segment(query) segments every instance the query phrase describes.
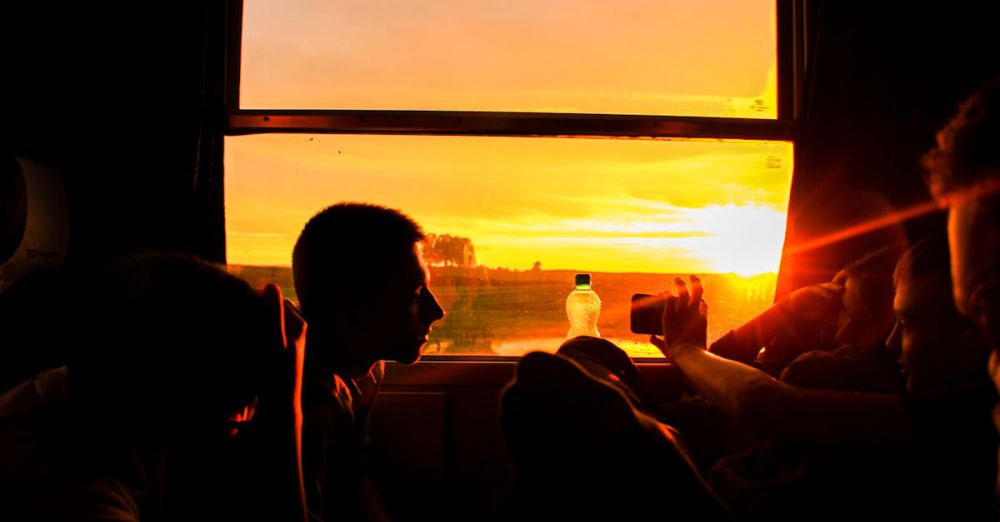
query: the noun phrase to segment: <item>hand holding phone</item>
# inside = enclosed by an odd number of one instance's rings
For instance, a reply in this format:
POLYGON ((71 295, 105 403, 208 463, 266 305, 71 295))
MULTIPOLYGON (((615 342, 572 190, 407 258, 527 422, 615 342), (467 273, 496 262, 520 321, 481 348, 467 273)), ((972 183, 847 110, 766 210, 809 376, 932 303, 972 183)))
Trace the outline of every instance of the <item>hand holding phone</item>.
POLYGON ((640 294, 633 295, 630 318, 632 332, 652 335, 651 342, 668 355, 670 346, 683 344, 700 346, 703 350, 707 348, 707 306, 702 299, 703 287, 699 277, 691 275, 691 292, 682 278, 675 278, 677 293, 675 297, 669 292, 663 292, 655 296, 640 294), (662 335, 664 339, 659 339, 656 335, 662 335))
POLYGON ((647 334, 662 335, 662 319, 665 303, 666 305, 666 295, 638 294, 634 294, 631 299, 630 320, 630 328, 633 333, 640 334, 647 334))

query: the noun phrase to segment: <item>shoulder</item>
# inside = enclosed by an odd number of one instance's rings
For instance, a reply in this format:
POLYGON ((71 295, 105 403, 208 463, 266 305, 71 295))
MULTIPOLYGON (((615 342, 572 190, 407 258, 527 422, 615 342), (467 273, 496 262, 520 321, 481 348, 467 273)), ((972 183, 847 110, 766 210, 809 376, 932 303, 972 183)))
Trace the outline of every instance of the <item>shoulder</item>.
POLYGON ((337 404, 345 407, 350 411, 352 404, 352 386, 348 384, 348 380, 335 373, 331 373, 321 377, 305 377, 303 384, 303 397, 304 407, 309 407, 313 405, 324 405, 337 404))
POLYGON ((109 478, 100 478, 73 485, 75 489, 69 497, 73 500, 70 504, 72 517, 83 520, 120 521, 136 522, 140 519, 139 509, 131 491, 119 481, 109 478))
MULTIPOLYGON (((936 433, 940 432, 965 431, 973 427, 982 429, 986 425, 990 424, 988 420, 997 400, 996 390, 984 383, 969 384, 960 388, 913 394, 908 393, 903 395, 903 400, 909 413, 923 430, 936 433)), ((985 431, 994 432, 990 429, 985 431)))
POLYGON ((373 381, 377 383, 381 383, 384 377, 385 371, 385 360, 379 360, 372 368, 370 372, 369 372, 372 377, 373 381))
POLYGON ((55 465, 59 455, 73 445, 71 432, 68 428, 68 398, 65 393, 65 367, 44 372, 0 395, 0 462, 5 463, 0 468, 0 487, 43 475, 50 465, 55 465))
POLYGON ((41 372, 34 377, 10 389, 0 396, 0 417, 8 416, 28 412, 48 409, 66 403, 68 399, 68 371, 66 367, 60 367, 41 372))
POLYGON ((81 520, 125 522, 137 522, 140 518, 140 511, 132 492, 121 483, 112 479, 101 479, 77 476, 72 478, 63 477, 41 483, 35 482, 0 492, 3 504, 0 508, 0 518, 16 520, 81 520))

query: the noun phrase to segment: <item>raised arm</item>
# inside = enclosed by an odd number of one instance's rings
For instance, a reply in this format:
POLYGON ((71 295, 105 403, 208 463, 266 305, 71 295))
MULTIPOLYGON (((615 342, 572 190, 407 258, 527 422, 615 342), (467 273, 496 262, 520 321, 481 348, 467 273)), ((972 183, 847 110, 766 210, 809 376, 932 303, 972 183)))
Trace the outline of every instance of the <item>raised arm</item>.
POLYGON ((791 343, 780 343, 768 347, 769 352, 782 346, 793 349, 799 353, 787 355, 791 357, 807 350, 820 348, 809 344, 817 344, 818 336, 803 335, 803 332, 821 329, 823 323, 833 321, 841 307, 843 286, 835 283, 824 283, 801 288, 784 297, 759 315, 715 341, 709 348, 710 352, 725 358, 748 364, 754 360, 761 348, 767 345, 780 336, 791 337, 791 343))
POLYGON ((715 355, 706 351, 707 309, 701 299, 703 291, 700 280, 693 276, 690 294, 683 281, 678 279, 678 295, 667 298, 663 321, 664 339, 653 336, 650 340, 680 368, 692 386, 730 417, 745 425, 759 436, 777 439, 817 443, 879 445, 911 445, 916 443, 915 429, 900 398, 890 395, 816 390, 787 385, 754 368, 715 355))

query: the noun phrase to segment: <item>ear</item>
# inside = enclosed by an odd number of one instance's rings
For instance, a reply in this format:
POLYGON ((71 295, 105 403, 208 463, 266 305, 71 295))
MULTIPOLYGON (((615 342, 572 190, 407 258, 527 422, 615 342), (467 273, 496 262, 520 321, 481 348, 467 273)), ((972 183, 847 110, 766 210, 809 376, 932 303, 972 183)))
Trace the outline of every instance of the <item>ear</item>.
POLYGON ((283 307, 283 297, 279 286, 273 283, 267 283, 261 292, 266 307, 267 313, 266 320, 271 324, 269 335, 272 339, 268 340, 276 346, 284 346, 285 342, 285 331, 283 307))

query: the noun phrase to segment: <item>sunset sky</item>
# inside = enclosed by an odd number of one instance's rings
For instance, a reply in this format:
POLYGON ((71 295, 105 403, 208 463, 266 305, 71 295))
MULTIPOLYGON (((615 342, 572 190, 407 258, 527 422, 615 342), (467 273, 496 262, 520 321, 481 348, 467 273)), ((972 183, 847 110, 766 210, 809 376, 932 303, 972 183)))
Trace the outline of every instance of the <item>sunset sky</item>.
POLYGON ((538 259, 545 268, 574 268, 598 271, 711 271, 749 273, 775 271, 783 238, 792 160, 792 146, 787 143, 538 138, 307 135, 260 135, 226 139, 226 193, 229 260, 235 263, 287 265, 296 235, 310 216, 328 204, 343 200, 376 202, 401 209, 415 217, 428 231, 472 238, 480 264, 525 269, 538 259))
MULTIPOLYGON (((226 138, 226 202, 229 263, 288 265, 293 242, 306 219, 323 207, 341 200, 369 201, 399 208, 416 218, 428 232, 470 237, 481 265, 525 269, 540 260, 543 267, 602 271, 758 273, 776 271, 783 238, 793 159, 792 144, 771 142, 335 135, 262 135, 226 138)), ((246 0, 241 101, 245 108, 358 108, 545 111, 775 117, 774 2, 588 1, 507 2, 316 1, 298 2, 303 10, 294 15, 293 3, 246 0)))
POLYGON ((774 0, 515 0, 500 1, 450 0, 245 0, 241 103, 244 108, 416 109, 658 114, 776 118, 776 37, 774 0))

